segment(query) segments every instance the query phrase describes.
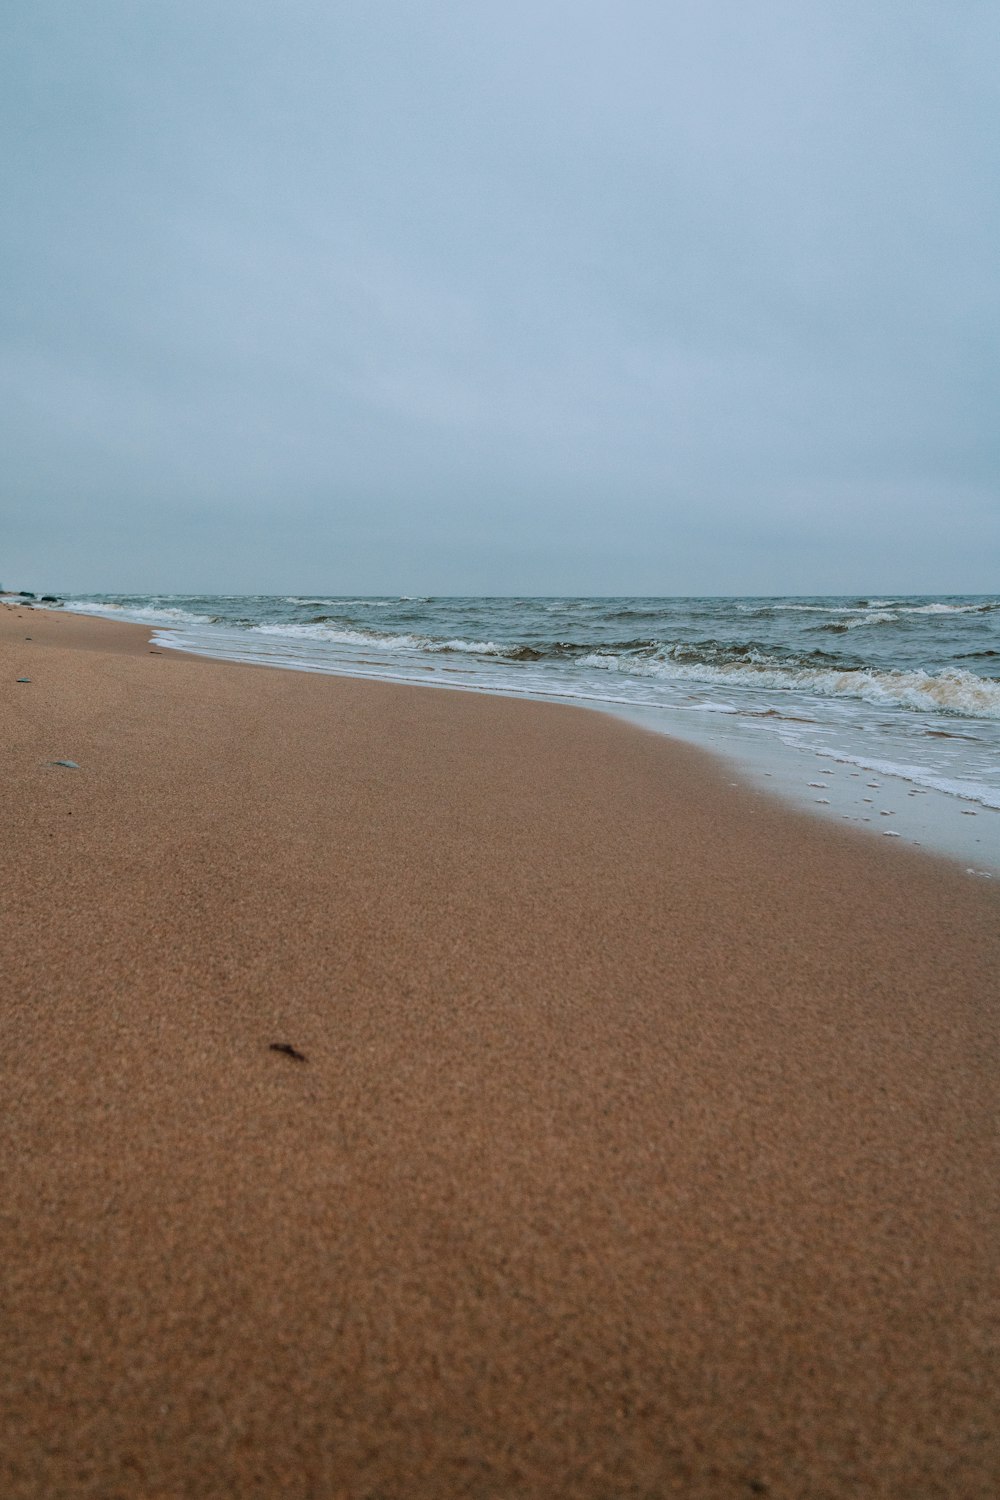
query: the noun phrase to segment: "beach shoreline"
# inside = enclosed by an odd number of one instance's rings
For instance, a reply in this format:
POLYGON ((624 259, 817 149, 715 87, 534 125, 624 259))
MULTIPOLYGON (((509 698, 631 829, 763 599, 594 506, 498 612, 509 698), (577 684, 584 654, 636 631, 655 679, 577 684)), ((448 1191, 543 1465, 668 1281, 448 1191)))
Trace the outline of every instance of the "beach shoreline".
POLYGON ((1 1234, 7 1285, 5 1495, 581 1496, 989 1496, 1000 1483, 996 1386, 998 1155, 995 1129, 1000 891, 946 861, 786 809, 698 750, 580 708, 215 662, 150 646, 146 627, 8 605, 0 610, 8 790, 4 971, 7 1204, 1 1234))
POLYGON ((968 662, 991 657, 997 601, 991 598, 914 598, 875 608, 866 600, 343 599, 293 596, 122 596, 65 600, 55 608, 149 626, 152 646, 214 659, 587 707, 707 750, 737 777, 809 814, 946 856, 980 879, 1000 877, 1000 720, 997 682, 967 670, 968 662), (841 642, 833 653, 815 642, 841 642))

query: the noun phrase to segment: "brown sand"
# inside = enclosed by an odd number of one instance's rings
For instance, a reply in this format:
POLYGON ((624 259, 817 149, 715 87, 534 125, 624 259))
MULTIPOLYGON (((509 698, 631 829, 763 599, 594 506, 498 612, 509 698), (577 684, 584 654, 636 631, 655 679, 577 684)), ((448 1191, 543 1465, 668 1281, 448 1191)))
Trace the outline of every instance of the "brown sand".
POLYGON ((0 1495, 17 1497, 595 1497, 995 1497, 1000 1491, 997 1395, 999 889, 890 841, 837 831, 740 789, 704 755, 584 711, 151 655, 142 629, 10 608, 0 610, 4 766, 3 1155, 0 1495))

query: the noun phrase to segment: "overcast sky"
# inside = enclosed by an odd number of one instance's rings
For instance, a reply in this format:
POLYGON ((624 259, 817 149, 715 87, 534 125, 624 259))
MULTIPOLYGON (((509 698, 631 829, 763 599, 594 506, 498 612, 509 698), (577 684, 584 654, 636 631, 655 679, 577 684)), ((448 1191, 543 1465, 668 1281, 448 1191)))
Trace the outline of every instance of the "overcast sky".
POLYGON ((8 587, 67 590, 653 594, 980 591, 1000 589, 1000 32, 995 0, 302 0, 5 0, 0 28, 0 300, 0 580, 8 587))

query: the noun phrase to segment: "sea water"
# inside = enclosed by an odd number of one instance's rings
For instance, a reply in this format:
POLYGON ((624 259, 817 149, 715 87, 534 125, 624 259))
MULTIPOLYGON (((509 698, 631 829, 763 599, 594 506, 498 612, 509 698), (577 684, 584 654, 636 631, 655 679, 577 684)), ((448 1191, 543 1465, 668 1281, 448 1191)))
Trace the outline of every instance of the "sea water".
POLYGON ((551 598, 115 595, 66 598, 63 608, 147 623, 158 646, 256 664, 579 704, 623 715, 646 726, 717 750, 748 778, 824 815, 958 857, 971 872, 987 876, 1000 870, 1000 598, 993 596, 738 598, 551 598))

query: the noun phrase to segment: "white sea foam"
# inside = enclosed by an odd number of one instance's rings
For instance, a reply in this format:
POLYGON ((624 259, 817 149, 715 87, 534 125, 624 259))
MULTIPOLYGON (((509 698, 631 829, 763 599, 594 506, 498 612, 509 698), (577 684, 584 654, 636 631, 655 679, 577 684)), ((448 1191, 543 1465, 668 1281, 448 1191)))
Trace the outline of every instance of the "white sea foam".
POLYGON ((900 614, 950 614, 987 613, 1000 607, 1000 600, 991 602, 960 605, 938 602, 914 606, 896 606, 896 612, 900 614))
POLYGON ((740 612, 752 614, 784 612, 818 613, 832 615, 861 616, 861 623, 882 623, 892 621, 904 615, 984 614, 1000 608, 1000 600, 962 604, 939 602, 912 604, 889 600, 872 600, 862 605, 807 604, 795 602, 769 602, 752 605, 740 605, 740 612))
POLYGON ((300 623, 262 623, 250 627, 251 633, 292 640, 321 642, 333 645, 351 645, 390 651, 424 652, 434 654, 454 652, 473 655, 504 656, 507 649, 492 642, 470 641, 462 639, 438 640, 423 636, 411 634, 386 635, 363 629, 356 630, 321 622, 300 623))
MULTIPOLYGON (((892 623, 897 617, 897 613, 890 610, 880 610, 872 612, 865 612, 857 617, 848 619, 844 623, 845 627, 850 630, 868 626, 873 624, 892 623)), ((844 627, 838 626, 838 630, 844 627)))
POLYGON ((942 777, 929 767, 906 764, 815 747, 815 753, 819 756, 900 780, 967 801, 971 801, 992 809, 1000 809, 1000 789, 986 784, 963 779, 942 777))
POLYGON ((378 646, 388 649, 420 649, 423 643, 420 637, 409 635, 381 636, 374 632, 340 627, 318 622, 302 623, 281 622, 277 623, 261 623, 249 627, 253 634, 292 640, 322 642, 347 645, 378 646))
POLYGON ((214 617, 173 606, 139 606, 66 599, 61 606, 64 610, 100 616, 122 616, 130 622, 159 625, 173 625, 180 626, 213 623, 214 617))
POLYGON ((353 608, 389 609, 395 607, 395 601, 383 599, 352 598, 300 596, 285 596, 284 602, 298 606, 334 608, 342 610, 353 608))
POLYGON ((804 604, 795 602, 771 603, 763 607, 773 611, 836 614, 864 614, 874 609, 880 610, 897 607, 889 601, 876 601, 863 605, 828 605, 804 604))
POLYGON ((705 683, 743 685, 760 689, 797 690, 820 696, 859 699, 870 703, 928 712, 944 711, 972 717, 1000 720, 1000 682, 982 678, 961 668, 934 673, 805 667, 781 668, 768 663, 759 654, 751 653, 741 663, 722 666, 595 652, 583 658, 580 665, 626 674, 705 683))
POLYGON ((505 656, 509 648, 490 642, 468 641, 460 639, 454 639, 444 642, 433 642, 429 649, 437 651, 454 651, 476 655, 495 656, 505 656))

